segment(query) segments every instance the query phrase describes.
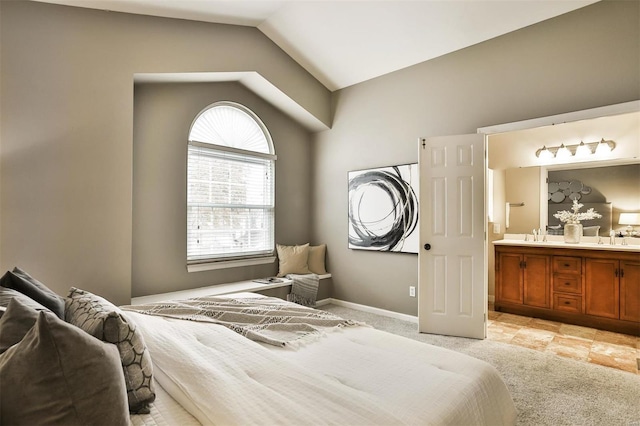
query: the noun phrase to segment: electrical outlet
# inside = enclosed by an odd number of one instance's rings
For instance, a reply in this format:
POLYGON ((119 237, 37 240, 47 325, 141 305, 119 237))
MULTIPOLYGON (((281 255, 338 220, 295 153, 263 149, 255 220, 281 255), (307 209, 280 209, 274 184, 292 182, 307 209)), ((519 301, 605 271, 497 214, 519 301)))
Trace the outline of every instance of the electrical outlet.
POLYGON ((409 293, 410 297, 416 297, 416 287, 414 286, 410 286, 409 289, 409 293))
POLYGON ((500 232, 500 223, 494 223, 493 226, 493 233, 495 234, 499 234, 500 232))

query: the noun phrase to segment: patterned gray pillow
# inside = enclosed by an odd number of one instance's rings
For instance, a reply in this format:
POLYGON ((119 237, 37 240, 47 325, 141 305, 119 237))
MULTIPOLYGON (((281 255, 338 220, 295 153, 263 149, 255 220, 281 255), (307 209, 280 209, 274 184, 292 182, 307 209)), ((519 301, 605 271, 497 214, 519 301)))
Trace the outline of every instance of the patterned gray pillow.
POLYGON ((97 338, 103 341, 115 344, 119 351, 124 373, 130 412, 137 414, 149 413, 149 404, 154 401, 155 397, 154 385, 152 377, 152 364, 150 355, 142 337, 141 333, 137 332, 135 324, 127 320, 122 311, 105 299, 89 292, 72 287, 69 292, 65 310, 65 320, 97 338))

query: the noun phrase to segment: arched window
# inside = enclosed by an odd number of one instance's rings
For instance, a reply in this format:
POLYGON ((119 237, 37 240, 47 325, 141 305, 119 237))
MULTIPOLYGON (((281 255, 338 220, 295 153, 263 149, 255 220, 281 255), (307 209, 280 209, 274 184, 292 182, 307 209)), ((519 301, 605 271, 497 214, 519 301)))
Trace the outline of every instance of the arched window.
POLYGON ((262 122, 252 111, 240 104, 225 101, 212 104, 198 114, 190 129, 188 145, 187 184, 187 262, 189 271, 271 262, 274 254, 275 170, 275 153, 270 134, 262 122), (219 261, 240 261, 233 264, 219 261))

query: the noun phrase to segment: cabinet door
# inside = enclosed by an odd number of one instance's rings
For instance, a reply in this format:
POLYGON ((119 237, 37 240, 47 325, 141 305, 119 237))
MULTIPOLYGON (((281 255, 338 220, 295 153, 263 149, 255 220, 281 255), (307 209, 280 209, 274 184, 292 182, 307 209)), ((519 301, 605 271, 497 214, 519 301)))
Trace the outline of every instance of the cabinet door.
POLYGON ((585 261, 585 289, 586 305, 585 310, 586 314, 610 318, 619 318, 619 281, 618 277, 619 271, 619 261, 606 259, 595 259, 587 258, 585 261))
POLYGON ((620 320, 640 321, 640 263, 625 261, 620 261, 620 320))
POLYGON ((497 294, 497 302, 505 302, 523 304, 523 282, 521 264, 522 266, 523 256, 519 254, 507 253, 500 253, 499 258, 499 284, 497 294))
POLYGON ((524 294, 523 303, 526 305, 546 308, 550 308, 550 257, 542 255, 524 255, 524 266, 523 270, 524 276, 524 294))

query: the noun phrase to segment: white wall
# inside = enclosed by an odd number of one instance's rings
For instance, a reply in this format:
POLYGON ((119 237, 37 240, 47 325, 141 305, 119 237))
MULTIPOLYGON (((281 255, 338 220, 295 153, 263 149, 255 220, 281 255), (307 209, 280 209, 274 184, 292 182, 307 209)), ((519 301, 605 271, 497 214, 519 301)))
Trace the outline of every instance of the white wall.
MULTIPOLYGON (((507 233, 514 233, 531 234, 533 229, 537 229, 541 227, 540 222, 540 175, 541 171, 540 167, 528 167, 526 168, 514 168, 505 170, 505 183, 506 203, 515 204, 509 208, 509 227, 504 231, 507 233), (525 205, 519 206, 520 202, 525 205)), ((503 206, 506 212, 506 205, 503 206)))
POLYGON ((92 10, 27 1, 1 1, 0 5, 1 65, 1 143, 0 148, 1 186, 1 269, 6 270, 18 264, 62 295, 73 285, 98 293, 119 304, 130 302, 132 266, 132 194, 134 73, 256 71, 323 122, 330 122, 330 92, 255 28, 213 24, 92 10))
POLYGON ((415 315, 417 311, 417 298, 409 298, 408 287, 417 283, 417 256, 357 251, 347 249, 347 171, 379 166, 417 162, 418 137, 454 134, 475 133, 478 128, 630 101, 640 99, 640 57, 639 2, 604 1, 541 23, 436 59, 338 91, 334 95, 335 117, 332 129, 318 134, 314 144, 314 225, 312 238, 329 244, 328 263, 333 276, 334 297, 345 300, 415 315))

